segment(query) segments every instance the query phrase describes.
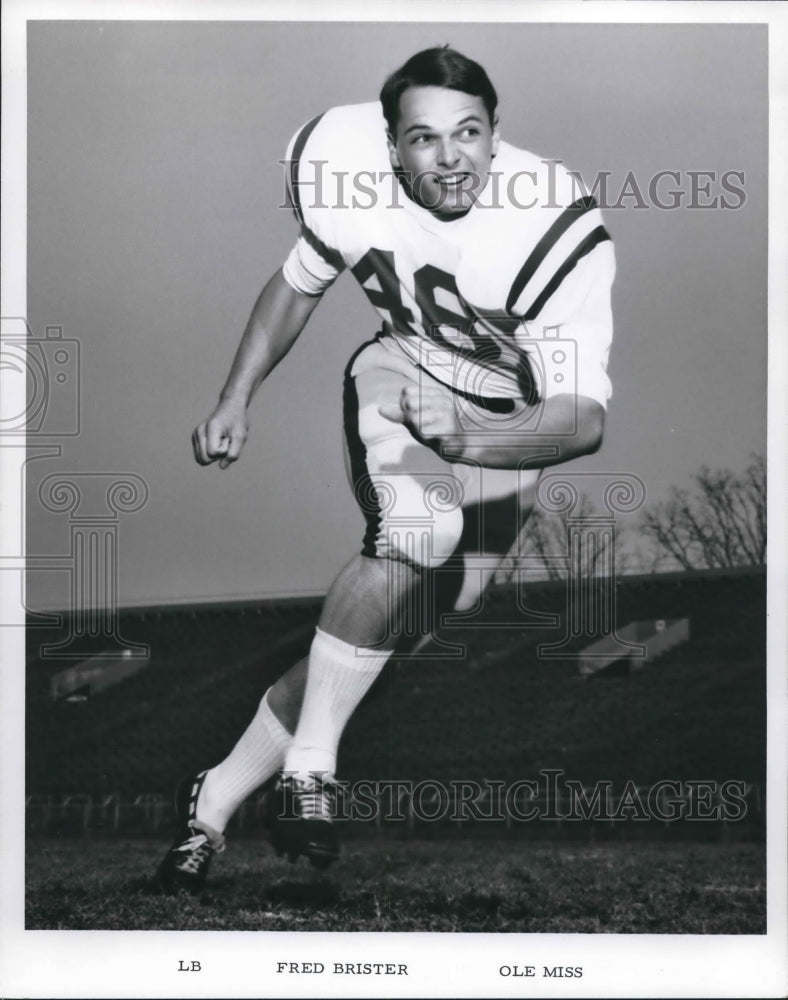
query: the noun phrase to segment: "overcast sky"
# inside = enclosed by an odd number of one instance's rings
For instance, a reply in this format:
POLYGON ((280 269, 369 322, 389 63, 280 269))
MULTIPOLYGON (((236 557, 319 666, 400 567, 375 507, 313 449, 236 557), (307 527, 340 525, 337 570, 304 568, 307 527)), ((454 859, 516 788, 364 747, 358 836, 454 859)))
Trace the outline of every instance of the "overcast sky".
MULTIPOLYGON (((352 350, 376 331, 375 316, 351 276, 344 275, 327 295, 293 352, 261 390, 252 408, 252 433, 242 460, 226 473, 197 467, 191 455, 190 430, 212 410, 251 307, 264 281, 280 265, 297 236, 293 218, 281 205, 284 180, 278 163, 295 128, 332 105, 375 99, 384 76, 419 48, 448 42, 486 66, 499 92, 502 137, 579 171, 587 182, 608 170, 608 198, 615 203, 629 174, 644 194, 645 205, 630 195, 605 213, 619 259, 614 298, 615 338, 610 367, 613 389, 604 449, 570 469, 630 472, 642 477, 651 501, 673 484, 686 485, 700 464, 744 468, 750 452, 766 452, 766 177, 767 129, 766 29, 762 26, 532 25, 40 22, 29 25, 28 319, 37 335, 54 324, 81 346, 81 433, 63 442, 62 457, 30 464, 27 550, 33 554, 63 555, 69 548, 68 516, 45 512, 36 498, 40 480, 57 471, 135 473, 150 487, 148 505, 119 523, 119 593, 122 604, 323 591, 360 543, 362 522, 345 481, 341 450, 340 375, 352 350), (665 169, 680 174, 659 184, 660 195, 682 191, 682 207, 660 210, 648 195, 651 178, 665 169), (724 197, 739 208, 689 208, 693 171, 713 172, 695 201, 724 197), (726 193, 721 184, 725 173, 744 196, 726 193)), ((27 602, 42 607, 68 603, 65 573, 31 573, 27 602)))

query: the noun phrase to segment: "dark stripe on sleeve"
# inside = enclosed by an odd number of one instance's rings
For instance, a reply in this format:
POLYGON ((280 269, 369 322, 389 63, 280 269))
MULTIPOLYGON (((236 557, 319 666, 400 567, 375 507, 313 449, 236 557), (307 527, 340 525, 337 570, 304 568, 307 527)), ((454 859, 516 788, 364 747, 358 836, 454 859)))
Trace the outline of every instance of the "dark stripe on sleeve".
POLYGON ((300 160, 307 142, 313 131, 324 115, 320 114, 304 125, 297 137, 293 147, 292 157, 288 164, 289 174, 288 192, 293 209, 299 221, 303 223, 298 185, 300 160))
POLYGON ((344 270, 345 264, 340 254, 323 243, 309 227, 303 224, 301 230, 301 234, 306 241, 325 261, 339 270, 344 270))
POLYGON ((585 196, 572 204, 565 210, 542 237, 521 268, 514 281, 506 302, 506 311, 511 312, 522 292, 550 250, 569 227, 585 213, 597 207, 596 199, 592 196, 585 196))
POLYGON ((600 243, 611 239, 604 226, 600 225, 590 233, 578 246, 559 269, 534 302, 531 307, 523 318, 526 322, 531 321, 539 314, 544 305, 557 289, 568 273, 576 266, 580 259, 586 255, 596 246, 600 243))

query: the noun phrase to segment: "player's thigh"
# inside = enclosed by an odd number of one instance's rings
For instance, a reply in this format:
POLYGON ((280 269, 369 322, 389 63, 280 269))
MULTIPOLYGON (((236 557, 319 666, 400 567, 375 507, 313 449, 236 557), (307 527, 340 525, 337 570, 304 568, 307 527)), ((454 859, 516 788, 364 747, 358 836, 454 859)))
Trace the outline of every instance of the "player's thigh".
POLYGON ((439 610, 467 611, 479 607, 483 594, 508 553, 517 551, 521 536, 533 507, 539 471, 494 470, 469 467, 463 475, 464 496, 463 515, 463 532, 454 558, 436 570, 433 588, 439 610))
POLYGON ((453 554, 462 536, 464 489, 454 466, 440 458, 436 452, 414 437, 406 426, 383 417, 378 410, 383 403, 397 403, 404 386, 417 380, 406 371, 373 366, 346 378, 344 400, 346 463, 350 483, 367 525, 362 552, 366 555, 402 559, 424 566, 438 566, 453 554))
POLYGON ((487 557, 502 556, 509 552, 526 524, 534 505, 536 490, 541 470, 495 469, 468 466, 462 473, 463 499, 463 531, 460 548, 463 553, 472 553, 487 557))

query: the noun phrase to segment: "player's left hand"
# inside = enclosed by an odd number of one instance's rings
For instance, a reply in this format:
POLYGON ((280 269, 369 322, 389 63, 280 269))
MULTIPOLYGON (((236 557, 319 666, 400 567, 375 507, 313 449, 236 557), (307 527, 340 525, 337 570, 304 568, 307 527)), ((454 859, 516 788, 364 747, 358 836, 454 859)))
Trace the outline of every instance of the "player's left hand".
POLYGON ((397 402, 385 403, 379 406, 379 414, 394 422, 405 424, 418 436, 425 439, 453 437, 461 433, 461 427, 457 416, 456 401, 450 390, 439 385, 404 386, 397 402))

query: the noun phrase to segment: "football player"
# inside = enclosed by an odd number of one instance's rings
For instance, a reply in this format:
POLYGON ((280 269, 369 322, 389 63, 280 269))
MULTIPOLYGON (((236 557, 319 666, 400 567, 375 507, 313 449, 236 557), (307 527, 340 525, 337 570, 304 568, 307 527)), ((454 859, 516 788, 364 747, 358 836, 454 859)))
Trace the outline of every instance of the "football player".
POLYGON ((336 760, 340 736, 350 716, 391 655, 415 599, 430 612, 422 628, 429 632, 442 609, 472 609, 529 515, 540 470, 599 449, 610 387, 606 371, 612 332, 610 293, 615 268, 612 245, 594 201, 561 165, 516 148, 499 139, 496 93, 483 67, 446 46, 417 53, 385 81, 379 102, 331 109, 299 129, 287 150, 288 190, 300 230, 295 247, 257 300, 215 411, 192 435, 196 460, 226 468, 238 459, 248 432, 247 408, 255 391, 293 344, 326 290, 345 268, 351 271, 379 316, 380 332, 350 358, 343 387, 346 451, 350 485, 367 523, 362 548, 339 574, 326 599, 309 655, 266 692, 252 722, 226 760, 182 783, 176 797, 179 825, 174 844, 158 868, 163 890, 201 891, 213 854, 224 847, 224 826, 243 800, 279 771, 271 833, 276 850, 324 866, 340 852, 333 822, 336 760))

